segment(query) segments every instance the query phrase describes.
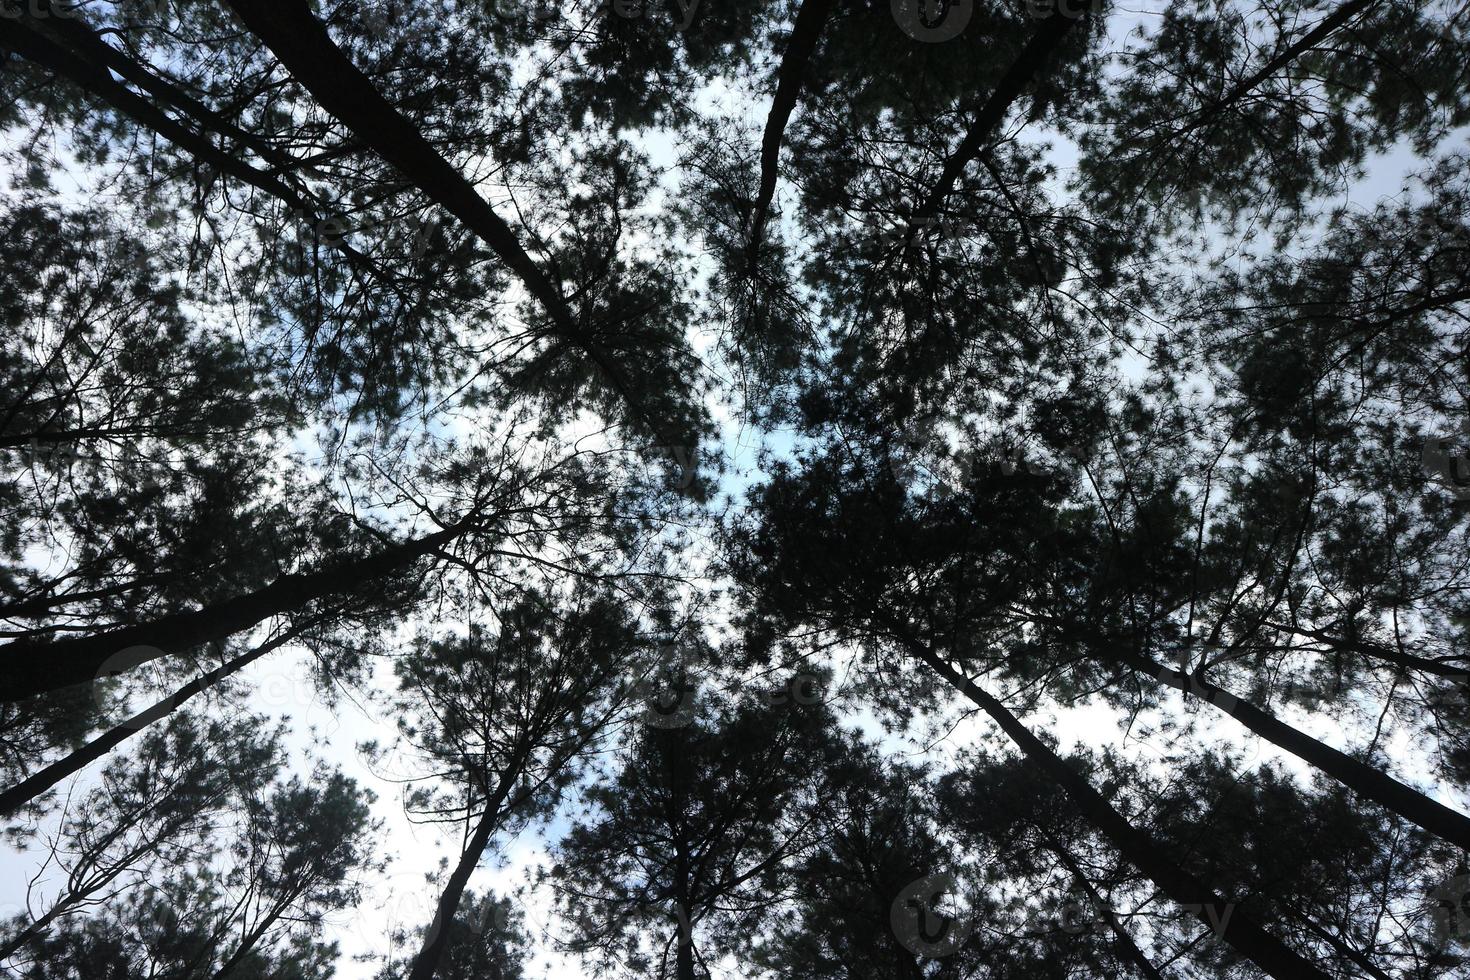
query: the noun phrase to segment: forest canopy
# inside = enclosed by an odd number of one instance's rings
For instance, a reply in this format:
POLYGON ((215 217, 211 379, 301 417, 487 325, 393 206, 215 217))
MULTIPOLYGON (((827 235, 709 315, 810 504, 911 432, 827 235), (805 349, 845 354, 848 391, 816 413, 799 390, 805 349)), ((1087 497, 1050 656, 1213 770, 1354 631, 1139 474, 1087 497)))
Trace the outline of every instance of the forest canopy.
POLYGON ((0 975, 17 980, 517 980, 534 976, 719 980, 1470 979, 1470 8, 1458 0, 556 0, 0 0, 0 975))

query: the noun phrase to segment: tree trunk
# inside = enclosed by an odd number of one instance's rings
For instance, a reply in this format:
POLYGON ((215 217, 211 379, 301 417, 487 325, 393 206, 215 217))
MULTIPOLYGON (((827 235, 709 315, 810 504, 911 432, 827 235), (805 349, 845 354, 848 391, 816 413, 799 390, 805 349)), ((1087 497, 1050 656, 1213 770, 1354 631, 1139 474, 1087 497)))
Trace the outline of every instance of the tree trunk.
POLYGON ((50 909, 38 919, 22 929, 14 936, 0 944, 0 961, 6 960, 17 953, 29 942, 34 938, 42 934, 68 907, 59 903, 50 909))
POLYGON ((1276 980, 1328 980, 1327 975, 1165 855, 1158 843, 1148 834, 1129 823, 1087 781, 1018 720, 1006 707, 920 643, 908 642, 912 655, 943 677, 994 720, 1031 761, 1055 780, 1079 809, 1119 851, 1122 856, 1153 880, 1168 897, 1180 904, 1235 949, 1276 980))
POLYGON ((681 912, 680 920, 677 926, 678 934, 676 938, 676 967, 678 980, 696 980, 694 950, 687 923, 687 914, 681 912))
MULTIPOLYGON (((106 67, 77 55, 21 21, 0 17, 0 48, 5 48, 71 82, 120 113, 153 131, 200 161, 280 200, 299 212, 320 220, 315 204, 273 175, 255 168, 218 148, 206 138, 164 114, 155 106, 114 80, 106 67)), ((391 277, 363 255, 344 242, 337 246, 348 258, 369 271, 379 280, 391 282, 391 277)))
POLYGON ((948 158, 934 187, 914 211, 909 227, 909 239, 933 220, 970 162, 978 157, 1014 102, 1046 65, 1051 55, 1073 28, 1083 20, 1083 9, 1074 10, 1069 7, 1070 0, 1057 0, 1057 7, 1043 22, 998 82, 995 89, 978 111, 960 144, 948 158))
POLYGON ((106 754, 129 737, 171 713, 194 696, 300 635, 305 629, 300 628, 290 630, 278 637, 202 675, 165 698, 144 709, 66 756, 47 766, 0 794, 0 817, 12 813, 106 754))
POLYGON ((791 31, 778 73, 778 81, 763 136, 760 188, 752 211, 748 247, 748 259, 753 267, 777 184, 779 155, 786 125, 798 99, 808 63, 820 37, 822 29, 835 4, 835 0, 803 0, 791 31))
POLYGON ((1195 121, 1185 129, 1171 132, 1171 140, 1175 140, 1211 120, 1222 111, 1237 102, 1257 86, 1310 50, 1339 28, 1379 0, 1348 0, 1304 35, 1270 60, 1267 64, 1234 86, 1227 94, 1194 113, 1195 121))
POLYGON ((521 762, 515 771, 501 774, 495 793, 487 802, 485 811, 438 901, 434 918, 425 936, 424 944, 414 961, 408 980, 432 980, 448 946, 452 926, 469 879, 499 824, 500 810, 520 773, 521 762))
POLYGON ((332 565, 312 573, 283 575, 259 590, 195 610, 170 614, 155 620, 94 635, 50 642, 27 639, 0 646, 0 701, 15 702, 38 694, 122 673, 144 663, 241 632, 275 615, 295 610, 312 601, 348 591, 375 578, 398 571, 467 533, 478 524, 478 515, 474 513, 434 534, 394 545, 372 555, 332 565))
POLYGON ((1464 682, 1470 680, 1470 667, 1457 666, 1446 661, 1430 659, 1403 652, 1392 647, 1361 639, 1354 640, 1337 635, 1325 629, 1309 629, 1305 627, 1272 622, 1265 624, 1276 631, 1311 638, 1335 650, 1350 652, 1402 668, 1464 682))
POLYGON ((670 842, 675 849, 672 888, 676 921, 676 980, 695 980, 695 952, 693 936, 690 854, 685 817, 687 808, 683 746, 677 729, 666 729, 659 732, 658 741, 667 789, 663 802, 663 814, 670 842))
POLYGON ((1394 980, 1370 960, 1363 952, 1348 944, 1330 930, 1314 921, 1311 917, 1297 910, 1311 931, 1320 936, 1334 949, 1364 971, 1365 975, 1373 980, 1394 980))
POLYGON ((378 91, 372 83, 339 49, 303 0, 227 0, 226 4, 325 109, 485 241, 562 326, 570 326, 573 319, 564 299, 518 243, 512 230, 466 180, 378 91))
POLYGON ((578 322, 562 293, 521 246, 511 228, 469 183, 380 92, 337 46, 303 0, 226 0, 226 4, 325 109, 419 188, 476 234, 511 270, 551 317, 557 334, 588 356, 642 424, 672 447, 681 444, 658 417, 647 410, 623 370, 578 322))
POLYGON ((1233 717, 1254 733, 1330 775, 1362 796, 1373 801, 1460 848, 1470 850, 1470 818, 1435 801, 1374 768, 1331 747, 1281 721, 1267 712, 1221 689, 1198 675, 1189 675, 1169 669, 1141 654, 1123 653, 1116 658, 1128 666, 1186 694, 1193 694, 1233 717))

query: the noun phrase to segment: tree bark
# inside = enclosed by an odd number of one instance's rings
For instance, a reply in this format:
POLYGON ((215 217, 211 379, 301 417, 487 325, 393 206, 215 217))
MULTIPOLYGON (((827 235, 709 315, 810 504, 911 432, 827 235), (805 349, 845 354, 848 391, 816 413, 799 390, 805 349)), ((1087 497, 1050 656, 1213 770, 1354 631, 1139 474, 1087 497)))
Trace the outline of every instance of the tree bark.
POLYGON ((1168 133, 1171 142, 1205 124, 1220 112, 1237 102, 1257 86, 1290 64, 1379 0, 1348 0, 1301 37, 1275 56, 1262 67, 1234 86, 1225 95, 1193 113, 1194 121, 1184 128, 1168 133))
POLYGON ((687 934, 685 915, 677 925, 678 933, 676 940, 676 966, 678 980, 697 980, 693 946, 687 934))
POLYGON ((914 211, 909 228, 909 240, 933 220, 967 166, 983 152, 992 133, 1003 121, 1007 112, 1024 90, 1040 73, 1067 35, 1084 19, 1082 10, 1072 10, 1068 0, 1057 0, 1057 8, 1045 19, 1001 78, 992 93, 976 114, 960 144, 948 158, 934 187, 914 211))
POLYGON ((348 591, 371 580, 399 570, 459 538, 478 524, 478 514, 473 513, 437 533, 391 546, 375 554, 303 574, 286 574, 255 592, 237 596, 200 609, 166 615, 155 620, 88 636, 57 641, 23 640, 0 646, 0 701, 17 702, 38 694, 118 674, 166 655, 181 652, 245 630, 275 615, 295 610, 312 601, 348 591))
POLYGON ((519 775, 519 767, 516 772, 502 774, 494 794, 486 803, 486 809, 438 901, 434 918, 425 937, 425 941, 413 964, 408 980, 432 980, 448 946, 452 926, 469 879, 499 823, 500 810, 519 775))
POLYGON ((332 41, 325 28, 302 0, 226 0, 226 4, 253 34, 260 39, 321 106, 475 232, 505 262, 561 326, 569 329, 574 321, 564 299, 520 245, 511 229, 458 171, 438 153, 407 119, 379 93, 372 83, 332 41))
POLYGON ((1470 850, 1470 818, 1437 802, 1374 768, 1332 747, 1281 721, 1264 710, 1227 692, 1196 674, 1190 675, 1169 669, 1141 654, 1123 653, 1116 656, 1122 663, 1169 686, 1206 701, 1237 720, 1254 733, 1330 775, 1360 795, 1376 802, 1433 834, 1463 849, 1470 850))
POLYGON ((623 370, 580 324, 559 288, 551 282, 519 243, 510 227, 470 184, 376 88, 331 39, 324 26, 302 0, 225 0, 226 4, 326 110, 424 192, 476 234, 507 265, 550 316, 557 334, 587 355, 642 423, 672 447, 681 442, 646 408, 623 370))
POLYGON ((777 184, 779 155, 786 125, 799 97, 808 63, 826 22, 837 0, 803 0, 792 29, 778 72, 778 81, 763 136, 760 189, 752 211, 748 251, 748 262, 753 268, 777 184))
MULTIPOLYGON (((259 170, 219 149, 206 138, 166 115, 155 106, 113 79, 106 67, 81 57, 21 21, 0 17, 0 48, 11 50, 25 59, 76 85, 89 94, 157 134, 200 161, 282 201, 302 214, 320 220, 316 205, 272 174, 259 170)), ((377 278, 385 281, 392 278, 362 254, 344 242, 337 246, 349 259, 366 268, 377 278)))
POLYGON ((1130 961, 1146 980, 1164 980, 1163 976, 1146 956, 1123 926, 1109 903, 1104 900, 1073 857, 1064 847, 1043 831, 1047 845, 1075 878, 1104 917, 1124 958, 1130 961))
POLYGON ((304 629, 293 629, 202 675, 165 698, 144 709, 66 756, 47 766, 0 794, 0 817, 12 813, 69 777, 105 755, 128 738, 171 713, 197 694, 240 670, 300 635, 304 629))
POLYGON ((1121 855, 1154 881, 1167 896, 1184 907, 1226 942, 1276 980, 1328 980, 1327 975, 1168 857, 1152 836, 1132 825, 1103 798, 1083 776, 1070 767, 1000 703, 923 645, 908 640, 907 645, 914 656, 952 684, 998 724, 1029 760, 1055 780, 1079 809, 1119 851, 1121 855))
POLYGON ((1440 660, 1434 660, 1402 652, 1389 646, 1365 640, 1352 640, 1332 633, 1324 629, 1313 629, 1281 623, 1267 622, 1267 626, 1278 631, 1306 637, 1317 641, 1332 649, 1354 653, 1402 668, 1461 681, 1470 681, 1470 667, 1462 667, 1440 660))
POLYGON ((58 12, 52 0, 42 0, 44 7, 51 15, 35 22, 38 28, 76 51, 82 58, 107 67, 124 79, 204 126, 239 143, 281 171, 292 169, 296 162, 182 90, 160 75, 149 65, 135 61, 122 51, 108 43, 89 25, 80 19, 77 10, 58 12))

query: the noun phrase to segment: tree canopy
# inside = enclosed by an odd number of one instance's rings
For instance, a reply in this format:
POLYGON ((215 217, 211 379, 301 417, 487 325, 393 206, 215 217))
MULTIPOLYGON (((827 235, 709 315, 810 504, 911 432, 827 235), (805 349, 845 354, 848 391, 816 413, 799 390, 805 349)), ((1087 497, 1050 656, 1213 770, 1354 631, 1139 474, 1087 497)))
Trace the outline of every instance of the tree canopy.
POLYGON ((1458 0, 1222 0, 1132 7, 1103 0, 441 0, 3 0, 0 10, 0 764, 0 972, 17 980, 519 980, 554 967, 567 976, 885 980, 1470 978, 1470 14, 1458 0))

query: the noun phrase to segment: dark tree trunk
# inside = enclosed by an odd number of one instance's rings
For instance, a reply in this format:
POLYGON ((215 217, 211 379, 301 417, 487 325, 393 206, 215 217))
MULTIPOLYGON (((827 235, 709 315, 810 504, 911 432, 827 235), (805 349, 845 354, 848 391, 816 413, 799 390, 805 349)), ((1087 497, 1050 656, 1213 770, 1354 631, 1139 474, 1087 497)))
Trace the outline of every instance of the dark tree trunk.
POLYGON ((1401 668, 1460 681, 1470 681, 1470 668, 1440 660, 1430 659, 1407 653, 1386 645, 1360 639, 1353 639, 1335 634, 1325 629, 1314 629, 1277 623, 1267 623, 1270 628, 1283 632, 1310 638, 1334 650, 1354 653, 1401 668))
POLYGON ((487 800, 485 811, 438 900, 434 918, 425 937, 424 944, 414 961, 408 980, 432 980, 448 946, 453 923, 469 879, 499 825, 500 811, 519 774, 518 770, 501 774, 495 793, 487 800))
POLYGON ((1164 980, 1163 976, 1137 945, 1115 913, 1111 905, 1103 899, 1071 854, 1063 846, 1044 834, 1048 846, 1079 883, 1108 923, 1122 958, 1130 961, 1145 980, 1164 980))
POLYGON ((1189 675, 1167 668, 1140 654, 1124 653, 1117 658, 1126 665, 1169 686, 1206 701, 1237 720, 1254 733, 1320 769, 1356 792, 1462 849, 1470 850, 1470 818, 1435 801, 1378 770, 1332 747, 1281 721, 1264 710, 1229 693, 1197 675, 1189 675))
POLYGON ((752 212, 749 236, 748 256, 750 263, 754 264, 777 184, 779 156, 786 125, 798 100, 809 61, 836 0, 803 0, 792 29, 778 72, 778 81, 763 136, 760 187, 752 212))
POLYGON ((1212 117, 1237 102, 1257 86, 1310 50, 1363 11, 1375 4, 1379 0, 1348 0, 1309 31, 1270 60, 1266 65, 1231 88, 1229 92, 1196 113, 1196 121, 1185 129, 1169 134, 1175 139, 1209 121, 1212 117))
POLYGON ((472 229, 511 269, 561 326, 570 327, 573 318, 563 298, 517 241, 511 229, 469 183, 376 88, 332 41, 324 26, 302 0, 227 0, 226 4, 322 106, 424 191, 472 229))
POLYGON ((1067 764, 998 701, 921 644, 909 642, 911 652, 991 717, 1031 761, 1058 783, 1082 814, 1091 821, 1124 857, 1155 882, 1166 895, 1193 914, 1222 939, 1276 980, 1328 980, 1327 975, 1167 856, 1152 836, 1130 824, 1093 788, 1086 778, 1067 764))
POLYGON ((1012 105, 1048 63, 1052 54, 1070 32, 1084 19, 1083 9, 1072 10, 1067 0, 1059 0, 1056 9, 1043 22, 998 82, 992 93, 976 114, 960 143, 948 158, 935 185, 916 209, 910 221, 909 235, 913 236, 933 220, 969 163, 980 155, 1012 105))
POLYGON ((197 694, 240 670, 300 635, 304 630, 294 629, 203 674, 168 697, 148 707, 64 757, 38 771, 10 789, 0 793, 0 817, 12 813, 64 780, 105 755, 128 738, 171 713, 197 694))
POLYGON ((0 646, 0 700, 11 702, 120 673, 172 653, 183 652, 213 640, 224 639, 276 615, 297 610, 309 602, 345 593, 375 578, 400 570, 460 537, 475 526, 479 516, 473 514, 439 532, 393 546, 378 553, 304 574, 286 574, 259 590, 192 611, 171 614, 158 619, 94 635, 51 642, 24 640, 0 646))
POLYGON ((680 444, 660 419, 647 410, 621 366, 594 340, 575 316, 562 293, 521 246, 509 225, 500 217, 472 186, 381 93, 333 42, 321 21, 316 18, 303 0, 226 0, 226 5, 265 44, 320 105, 430 197, 457 218, 499 256, 549 314, 558 335, 585 354, 644 425, 671 447, 680 444))
POLYGON ((678 934, 676 940, 676 966, 678 980, 696 980, 694 949, 688 931, 684 916, 678 924, 678 934))
MULTIPOLYGON (((316 220, 322 218, 314 204, 272 174, 257 169, 216 147, 210 140, 169 117, 152 104, 114 80, 105 65, 81 57, 19 20, 0 18, 0 49, 8 49, 59 77, 66 79, 109 106, 151 130, 200 161, 280 200, 299 212, 316 220)), ((379 279, 391 278, 345 242, 337 246, 354 262, 368 269, 379 279)))

